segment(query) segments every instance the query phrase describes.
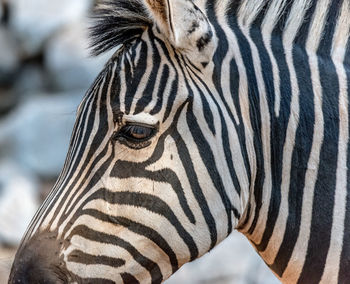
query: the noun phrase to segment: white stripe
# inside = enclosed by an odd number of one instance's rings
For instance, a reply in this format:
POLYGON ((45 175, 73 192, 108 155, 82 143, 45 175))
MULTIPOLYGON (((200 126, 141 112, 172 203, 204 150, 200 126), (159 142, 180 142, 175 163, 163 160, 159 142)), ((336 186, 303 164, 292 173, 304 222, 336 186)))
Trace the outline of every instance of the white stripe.
POLYGON ((278 67, 276 59, 273 54, 272 50, 271 41, 272 32, 282 12, 285 5, 286 0, 273 0, 270 4, 263 21, 262 26, 262 33, 264 45, 266 48, 268 54, 271 61, 273 78, 274 89, 275 97, 275 116, 279 118, 280 104, 281 97, 280 90, 280 80, 278 67))
POLYGON ((313 140, 305 178, 305 185, 303 191, 303 197, 300 228, 298 238, 289 262, 282 277, 283 279, 287 279, 292 283, 297 281, 303 267, 307 251, 311 225, 314 191, 316 181, 318 172, 320 155, 323 138, 324 128, 324 122, 322 108, 322 91, 318 68, 318 58, 316 53, 320 42, 327 15, 324 11, 326 10, 331 0, 320 0, 317 4, 316 9, 311 24, 306 44, 306 49, 309 59, 309 63, 311 75, 311 79, 314 97, 314 113, 315 119, 313 135, 313 140))
POLYGON ((145 277, 146 279, 150 279, 150 275, 147 270, 138 263, 127 250, 119 246, 97 242, 78 236, 73 236, 71 240, 71 245, 64 253, 64 260, 67 266, 67 270, 83 278, 96 278, 109 279, 119 283, 123 282, 119 273, 128 272, 140 281, 145 277), (68 255, 75 249, 85 252, 92 255, 102 255, 121 258, 126 261, 127 265, 116 268, 105 265, 92 264, 88 265, 68 261, 68 255), (132 268, 134 271, 127 271, 125 270, 127 266, 132 268))
MULTIPOLYGON (((86 188, 86 184, 88 184, 94 176, 96 172, 103 164, 109 157, 112 153, 112 147, 114 146, 109 146, 106 155, 95 165, 94 169, 91 170, 91 174, 87 178, 86 174, 94 161, 93 157, 89 162, 86 168, 77 182, 75 187, 71 191, 64 204, 61 209, 61 212, 57 216, 51 227, 59 226, 59 235, 60 235, 75 213, 74 209, 66 218, 62 224, 58 224, 59 218, 62 213, 62 209, 66 208, 65 212, 71 209, 75 202, 79 197, 79 200, 75 206, 77 208, 85 201, 87 197, 91 195, 93 191, 93 188, 82 198, 81 194, 86 188), (82 183, 83 178, 85 178, 85 184, 82 183), (72 195, 74 197, 71 199, 72 195)), ((113 120, 113 113, 111 107, 111 91, 112 83, 115 76, 115 72, 116 64, 112 71, 112 75, 108 85, 108 91, 106 103, 107 119, 108 126, 109 130, 103 140, 100 146, 96 151, 94 157, 98 156, 108 144, 110 140, 110 136, 113 131, 114 127, 113 120)), ((97 108, 95 125, 98 125, 98 122, 100 109, 101 91, 98 100, 98 104, 97 108)), ((86 156, 88 152, 87 148, 81 161, 86 161, 86 156)), ((100 182, 96 184, 95 189, 102 182, 103 184, 102 176, 100 182)), ((96 135, 93 133, 89 140, 96 135)), ((102 86, 100 90, 103 90, 102 86)), ((90 143, 86 144, 89 145, 90 143)))
POLYGON ((342 7, 333 39, 332 57, 337 73, 339 81, 339 131, 338 154, 335 196, 330 246, 328 252, 324 271, 320 283, 337 283, 340 263, 340 258, 343 245, 344 224, 346 209, 347 183, 347 157, 349 133, 348 108, 348 98, 347 77, 343 63, 349 37, 350 27, 350 7, 349 2, 345 0, 342 7))
MULTIPOLYGON (((133 99, 130 110, 130 114, 132 114, 135 112, 136 106, 140 98, 142 98, 145 90, 149 81, 154 64, 153 59, 153 47, 151 43, 150 44, 151 40, 149 37, 148 33, 144 33, 142 38, 147 45, 147 60, 145 73, 143 75, 136 89, 136 90, 135 94, 131 94, 133 95, 133 99)), ((144 61, 146 59, 141 57, 141 56, 145 56, 141 53, 140 58, 140 60, 144 61)), ((125 101, 121 101, 121 105, 125 104, 125 101)), ((150 94, 146 94, 147 97, 150 94)), ((125 79, 128 80, 128 78, 125 79)))
MULTIPOLYGON (((283 149, 282 182, 281 180, 281 201, 277 218, 272 235, 264 252, 260 252, 260 254, 268 264, 272 264, 280 247, 283 239, 288 213, 288 196, 292 159, 292 154, 294 147, 296 132, 299 120, 299 88, 297 80, 297 75, 294 66, 292 50, 293 48, 293 43, 299 29, 303 22, 307 7, 308 2, 301 0, 294 2, 287 20, 284 32, 283 33, 283 46, 286 56, 286 60, 290 75, 292 95, 291 102, 291 109, 286 134, 286 140, 283 149), (292 17, 294 21, 292 23, 290 17, 292 17)), ((268 210, 269 202, 263 203, 262 210, 268 210)))
POLYGON ((243 26, 250 26, 257 16, 263 7, 267 0, 243 0, 241 3, 238 13, 238 22, 243 26))
MULTIPOLYGON (((25 234, 26 238, 31 237, 36 231, 40 225, 46 214, 49 208, 54 201, 56 196, 59 194, 59 190, 60 184, 62 184, 69 174, 70 173, 71 169, 69 166, 72 162, 71 160, 68 164, 67 159, 62 171, 59 177, 43 204, 42 204, 32 220, 25 234), (66 167, 70 169, 69 173, 67 168, 66 167), (62 178, 65 177, 65 179, 62 178)), ((72 133, 75 133, 75 131, 79 131, 75 135, 75 142, 74 147, 75 149, 78 142, 77 136, 78 137, 81 130, 82 119, 75 123, 72 133)), ((91 94, 87 93, 82 102, 87 102, 88 99, 91 99, 91 94)), ((84 110, 89 105, 85 103, 83 104, 81 103, 79 107, 79 112, 81 109, 84 105, 84 110)), ((75 151, 68 150, 73 153, 75 151)), ((72 158, 69 159, 72 160, 72 158)))
MULTIPOLYGON (((263 152, 264 162, 264 171, 265 175, 264 182, 262 190, 262 200, 270 200, 271 198, 272 183, 271 172, 271 153, 270 144, 271 146, 270 137, 270 116, 269 109, 267 101, 266 94, 265 84, 262 73, 262 68, 258 50, 256 46, 252 40, 249 35, 250 26, 243 26, 243 23, 239 23, 242 32, 247 39, 249 43, 251 50, 252 56, 258 91, 258 94, 249 94, 255 96, 253 95, 259 96, 260 108, 261 124, 261 128, 260 133, 263 152)), ((265 228, 265 224, 267 220, 268 206, 262 206, 260 210, 256 228, 250 238, 257 242, 261 241, 262 234, 265 228)), ((256 106, 252 106, 253 108, 256 106)))
MULTIPOLYGON (((60 188, 58 187, 59 183, 55 183, 57 184, 52 191, 53 195, 52 194, 52 198, 50 194, 50 202, 46 205, 46 209, 41 215, 40 223, 39 220, 36 224, 35 230, 33 231, 36 231, 40 225, 41 220, 43 220, 43 224, 41 225, 41 229, 43 229, 48 225, 50 224, 50 221, 56 209, 59 204, 58 199, 56 201, 56 197, 62 197, 62 193, 60 188), (48 208, 52 205, 54 201, 55 202, 54 206, 50 209, 50 212, 47 212, 48 208)), ((76 151, 74 160, 71 163, 70 168, 68 172, 60 184, 64 184, 68 178, 69 175, 73 169, 72 169, 71 165, 74 164, 78 157, 77 155, 80 150, 81 144, 82 141, 79 141, 79 146, 76 151)), ((87 126, 87 120, 83 121, 82 119, 79 123, 84 123, 83 127, 78 128, 80 129, 82 128, 83 134, 86 132, 87 126)), ((85 107, 84 111, 91 112, 92 105, 90 104, 85 104, 84 107, 85 107)))
MULTIPOLYGON (((230 0, 222 1, 215 6, 216 17, 221 27, 225 33, 226 37, 229 42, 229 49, 228 53, 232 54, 233 58, 236 62, 239 74, 239 84, 238 91, 239 101, 245 134, 246 147, 248 156, 249 164, 251 171, 251 180, 248 180, 247 174, 245 171, 245 165, 243 160, 242 153, 236 156, 240 158, 234 161, 234 165, 241 188, 241 196, 239 199, 240 205, 239 207, 243 218, 246 212, 251 190, 248 185, 254 184, 256 169, 256 160, 254 146, 252 142, 253 140, 249 106, 248 89, 248 83, 245 66, 242 58, 236 36, 230 27, 225 16, 226 10, 230 3, 230 0)), ((236 142, 239 146, 238 137, 230 136, 230 144, 232 148, 236 142)), ((231 150, 234 158, 235 156, 235 151, 231 150)), ((231 129, 234 129, 234 127, 231 122, 231 129)), ((235 200, 234 204, 238 202, 235 200)))

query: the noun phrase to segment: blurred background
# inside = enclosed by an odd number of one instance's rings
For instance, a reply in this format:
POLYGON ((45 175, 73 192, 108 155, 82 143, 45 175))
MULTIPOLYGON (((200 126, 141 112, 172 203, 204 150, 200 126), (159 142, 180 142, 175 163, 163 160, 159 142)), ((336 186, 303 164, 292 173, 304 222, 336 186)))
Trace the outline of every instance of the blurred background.
MULTIPOLYGON (((16 249, 25 230, 36 210, 53 185, 63 164, 67 149, 77 107, 84 94, 111 54, 93 58, 89 56, 87 35, 88 17, 95 3, 91 0, 0 0, 0 284, 6 283, 11 265, 16 249)), ((186 265, 174 276, 167 281, 168 284, 183 283, 213 283, 270 284, 279 283, 244 237, 234 232, 230 237, 211 252, 195 262, 186 265)))

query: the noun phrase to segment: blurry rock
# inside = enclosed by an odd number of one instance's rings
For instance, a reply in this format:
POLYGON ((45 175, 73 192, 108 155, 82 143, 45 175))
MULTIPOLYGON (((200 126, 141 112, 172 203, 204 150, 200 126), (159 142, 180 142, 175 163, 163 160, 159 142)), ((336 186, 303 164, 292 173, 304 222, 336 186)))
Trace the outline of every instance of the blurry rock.
POLYGON ((186 284, 201 284, 205 283, 212 284, 245 284, 249 283, 270 284, 276 284, 280 283, 263 261, 254 250, 245 237, 241 234, 237 232, 233 232, 230 236, 221 243, 210 252, 193 262, 186 264, 174 275, 167 280, 164 284, 175 284, 179 283, 186 284))
POLYGON ((16 250, 13 248, 2 248, 0 245, 0 283, 8 283, 8 279, 10 272, 11 267, 13 262, 16 250))
POLYGON ((19 66, 19 53, 18 46, 15 40, 8 30, 7 30, 2 26, 0 24, 0 82, 0 86, 8 85, 12 83, 15 79, 15 73, 19 66))
POLYGON ((0 167, 0 243, 8 245, 18 245, 32 217, 39 206, 37 194, 38 185, 35 179, 30 175, 24 173, 22 169, 12 162, 6 160, 1 162, 0 167))
POLYGON ((52 82, 53 81, 57 88, 61 88, 64 90, 75 89, 79 88, 88 89, 93 82, 95 78, 102 69, 104 65, 108 60, 111 54, 97 57, 91 57, 89 54, 89 49, 88 30, 86 25, 81 21, 75 23, 63 30, 49 41, 45 48, 45 64, 50 73, 52 82))
POLYGON ((8 23, 10 11, 9 10, 9 3, 7 3, 11 0, 1 0, 0 3, 0 23, 6 25, 8 23))
POLYGON ((40 65, 36 64, 23 65, 20 72, 18 73, 16 83, 14 87, 16 93, 22 97, 23 100, 25 98, 32 93, 36 94, 44 91, 47 86, 47 77, 40 65))
POLYGON ((78 93, 58 94, 54 96, 40 96, 32 98, 29 101, 25 102, 4 119, 0 125, 0 159, 7 156, 14 157, 16 162, 31 172, 45 178, 56 177, 63 165, 69 142, 70 135, 72 130, 75 118, 75 113, 82 96, 83 92, 78 93))
POLYGON ((92 1, 90 0, 49 0, 10 0, 11 15, 10 24, 17 36, 21 39, 23 46, 23 50, 26 55, 36 54, 43 45, 44 41, 61 27, 79 19, 90 9, 92 1))

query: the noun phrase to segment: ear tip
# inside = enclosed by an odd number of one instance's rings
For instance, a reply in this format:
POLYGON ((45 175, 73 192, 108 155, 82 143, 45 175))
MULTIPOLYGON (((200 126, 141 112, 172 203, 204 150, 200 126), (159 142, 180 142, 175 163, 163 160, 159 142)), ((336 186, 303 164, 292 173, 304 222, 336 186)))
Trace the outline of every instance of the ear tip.
POLYGON ((193 62, 195 61, 197 66, 205 67, 212 58, 216 45, 213 29, 206 15, 193 1, 187 0, 144 0, 146 5, 154 21, 154 25, 159 27, 162 33, 173 46, 189 58, 193 62))

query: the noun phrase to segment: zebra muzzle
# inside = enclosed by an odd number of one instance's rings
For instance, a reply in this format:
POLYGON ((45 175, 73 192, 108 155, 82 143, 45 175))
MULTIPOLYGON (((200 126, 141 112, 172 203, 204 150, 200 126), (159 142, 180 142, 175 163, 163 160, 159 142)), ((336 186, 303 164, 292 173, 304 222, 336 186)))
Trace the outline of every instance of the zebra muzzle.
POLYGON ((52 233, 41 233, 34 236, 19 249, 16 255, 10 276, 9 281, 10 284, 20 283, 23 284, 27 284, 35 283, 39 284, 43 283, 47 284, 60 283, 68 283, 72 280, 64 266, 63 258, 62 260, 59 256, 59 252, 63 243, 56 239, 56 234, 52 233))

